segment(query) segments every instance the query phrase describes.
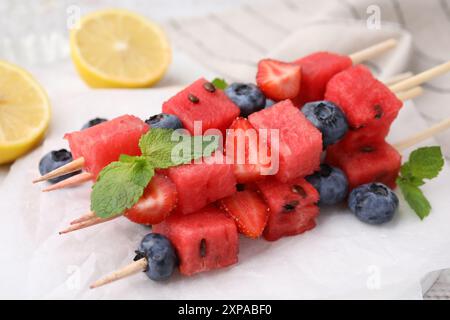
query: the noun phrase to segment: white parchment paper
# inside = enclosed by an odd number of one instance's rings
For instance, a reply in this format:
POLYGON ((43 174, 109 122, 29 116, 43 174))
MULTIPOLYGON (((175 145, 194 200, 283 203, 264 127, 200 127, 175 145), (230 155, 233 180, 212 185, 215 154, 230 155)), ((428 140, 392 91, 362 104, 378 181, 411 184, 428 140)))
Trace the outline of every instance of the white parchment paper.
MULTIPOLYGON (((38 175, 37 164, 41 156, 50 150, 67 146, 62 139, 64 132, 78 129, 84 121, 97 116, 111 118, 128 112, 144 118, 160 111, 161 103, 176 92, 176 88, 139 91, 93 91, 57 98, 52 130, 43 146, 14 164, 0 189, 0 238, 1 248, 0 297, 37 298, 84 298, 88 299, 109 298, 139 299, 262 298, 279 299, 302 298, 422 298, 420 280, 427 272, 450 266, 450 175, 447 164, 439 177, 426 185, 423 190, 433 206, 431 215, 421 222, 401 198, 400 210, 393 221, 383 226, 369 226, 358 221, 345 207, 322 210, 315 229, 302 235, 286 238, 273 243, 260 240, 241 239, 239 263, 232 267, 191 277, 183 277, 177 274, 169 281, 164 283, 151 282, 144 274, 138 274, 125 280, 94 290, 87 288, 91 282, 117 268, 130 263, 140 239, 150 230, 122 218, 85 230, 61 236, 57 232, 68 225, 69 221, 88 211, 90 185, 45 194, 40 192, 41 185, 31 185, 31 179, 38 175)), ((390 140, 395 142, 426 127, 411 104, 406 104, 394 125, 390 140)))

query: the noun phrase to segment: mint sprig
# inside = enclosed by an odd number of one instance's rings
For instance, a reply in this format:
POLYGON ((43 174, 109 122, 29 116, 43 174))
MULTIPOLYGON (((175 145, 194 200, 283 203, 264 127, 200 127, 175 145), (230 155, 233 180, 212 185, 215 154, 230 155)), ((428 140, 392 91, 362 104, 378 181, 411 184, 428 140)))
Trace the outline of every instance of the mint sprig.
POLYGON ((219 146, 220 136, 190 136, 173 130, 154 128, 140 138, 139 144, 142 154, 141 156, 120 155, 119 160, 108 165, 100 172, 91 194, 91 209, 98 217, 107 218, 119 215, 136 204, 142 196, 146 187, 151 180, 155 173, 155 169, 163 169, 187 163, 202 157, 210 156, 219 146))
POLYGON ((410 154, 409 160, 402 165, 399 176, 396 181, 405 199, 409 205, 422 220, 429 215, 431 209, 431 205, 419 187, 425 184, 424 179, 432 179, 438 176, 444 165, 444 160, 442 155, 441 148, 437 146, 425 147, 417 149, 410 154))
POLYGON ((220 78, 216 78, 211 81, 211 82, 217 89, 224 90, 228 87, 228 84, 224 79, 220 78))
POLYGON ((110 164, 102 170, 93 188, 91 196, 91 208, 100 218, 106 218, 121 214, 127 209, 131 208, 142 196, 146 186, 154 175, 154 170, 145 159, 139 157, 135 157, 132 162, 128 157, 126 162, 117 161, 110 164))

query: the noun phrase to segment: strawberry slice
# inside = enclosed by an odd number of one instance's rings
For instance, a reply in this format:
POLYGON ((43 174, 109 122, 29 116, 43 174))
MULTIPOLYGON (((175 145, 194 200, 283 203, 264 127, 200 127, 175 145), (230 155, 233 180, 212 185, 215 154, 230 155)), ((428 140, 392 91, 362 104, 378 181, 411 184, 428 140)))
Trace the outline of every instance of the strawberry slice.
POLYGON ((246 236, 254 239, 260 237, 266 225, 269 215, 269 209, 267 205, 255 190, 245 189, 245 185, 238 184, 238 192, 231 196, 221 200, 221 204, 224 209, 235 221, 239 231, 246 236))
POLYGON ((227 157, 231 157, 234 168, 234 172, 237 182, 242 183, 246 183, 260 180, 265 177, 260 174, 265 169, 270 169, 270 149, 267 144, 260 144, 258 132, 250 123, 246 118, 237 118, 232 124, 227 132, 226 149, 227 157))
POLYGON ((262 90, 266 97, 276 101, 295 98, 300 93, 301 75, 301 68, 299 64, 287 63, 271 59, 263 59, 258 64, 258 70, 256 78, 256 82, 259 88, 262 90))
POLYGON ((136 223, 148 225, 156 224, 162 222, 173 210, 176 206, 177 202, 177 191, 174 183, 166 176, 157 173, 152 179, 146 188, 142 197, 135 205, 124 213, 124 216, 136 223))

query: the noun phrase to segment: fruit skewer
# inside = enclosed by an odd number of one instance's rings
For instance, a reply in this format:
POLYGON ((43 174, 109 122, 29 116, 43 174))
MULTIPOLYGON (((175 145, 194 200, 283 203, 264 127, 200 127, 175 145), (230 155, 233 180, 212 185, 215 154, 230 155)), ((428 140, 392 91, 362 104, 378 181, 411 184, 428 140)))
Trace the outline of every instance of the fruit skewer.
MULTIPOLYGON (((60 232, 63 233, 67 233, 72 231, 81 229, 94 225, 98 224, 103 222, 103 219, 96 217, 94 213, 89 213, 82 218, 76 220, 72 222, 70 227, 67 229, 60 232)), ((412 98, 422 93, 422 92, 421 88, 414 88, 404 92, 400 93, 401 98, 403 99, 407 99, 412 98)), ((107 221, 112 220, 112 218, 110 219, 104 221, 107 221)))
MULTIPOLYGON (((101 223, 101 219, 100 219, 93 213, 91 212, 73 221, 72 222, 68 228, 60 232, 62 234, 82 229, 101 223)), ((401 93, 403 99, 408 99, 413 98, 417 96, 422 93, 422 89, 418 87, 410 90, 406 92, 401 93)), ((110 218, 108 221, 111 220, 110 218)))
MULTIPOLYGON (((35 183, 57 178, 64 175, 78 171, 84 168, 87 172, 91 174, 91 179, 95 179, 98 174, 105 166, 114 161, 118 160, 121 154, 134 155, 139 155, 140 151, 138 145, 140 137, 148 131, 149 126, 135 116, 125 115, 83 130, 67 134, 65 137, 68 141, 75 159, 67 164, 45 174, 32 181, 35 183)), ((77 177, 72 177, 72 183, 88 178, 88 175, 84 175, 83 178, 77 177)))
MULTIPOLYGON (((87 172, 82 173, 78 174, 61 181, 42 190, 44 192, 48 192, 74 186, 90 181, 94 180, 94 175, 87 172)), ((62 174, 66 174, 70 172, 76 171, 84 166, 84 158, 82 157, 65 166, 61 167, 50 173, 45 177, 49 179, 53 178, 58 177, 62 174)), ((423 93, 423 89, 420 87, 416 87, 406 91, 400 92, 397 95, 398 98, 403 101, 409 100, 415 98, 423 93)), ((407 73, 394 78, 392 80, 404 79, 405 76, 410 75, 407 73)))
POLYGON ((270 59, 261 60, 258 65, 258 71, 256 81, 258 85, 267 97, 275 101, 287 99, 292 99, 295 106, 300 107, 306 103, 310 102, 323 100, 328 81, 336 74, 350 67, 375 57, 396 46, 398 40, 392 39, 387 40, 349 55, 342 55, 331 52, 316 52, 303 57, 290 63, 286 63, 270 59))
MULTIPOLYGON (((60 232, 60 234, 63 234, 71 232, 89 227, 104 222, 106 222, 113 219, 111 219, 103 221, 96 216, 94 212, 90 212, 71 222, 69 227, 66 229, 60 232)), ((422 93, 422 91, 420 87, 408 91, 403 93, 404 97, 407 98, 414 97, 421 93, 422 93)), ((432 131, 436 133, 436 130, 432 131)), ((446 128, 442 128, 442 130, 444 129, 446 128)))
MULTIPOLYGON (((174 252, 169 240, 165 238, 165 236, 157 233, 165 227, 159 227, 155 233, 147 235, 141 243, 140 249, 144 254, 140 257, 138 256, 134 262, 124 267, 113 272, 91 284, 90 288, 92 289, 97 288, 102 286, 130 276, 139 272, 146 272, 150 279, 155 280, 164 280, 156 278, 149 275, 150 269, 155 267, 148 262, 155 259, 147 253, 151 250, 142 250, 143 245, 142 244, 146 242, 145 238, 160 237, 166 240, 170 248, 169 252, 174 252)), ((450 126, 450 118, 449 118, 436 125, 433 126, 405 140, 395 144, 395 147, 401 150, 423 141, 442 131, 447 130, 450 126)), ((170 260, 166 256, 158 258, 160 263, 166 259, 170 260)), ((171 264, 172 269, 171 272, 173 272, 173 267, 171 264)), ((154 272, 158 273, 158 269, 154 272)), ((165 280, 168 277, 164 277, 165 280)))
MULTIPOLYGON (((397 42, 395 39, 389 39, 387 40, 362 50, 349 55, 348 57, 354 64, 361 63, 361 62, 375 57, 396 46, 397 42)), ((53 171, 34 180, 33 183, 41 182, 80 170, 85 166, 86 162, 85 156, 81 155, 80 157, 76 157, 74 163, 70 163, 53 171)), ((60 187, 66 187, 71 185, 71 183, 76 184, 80 183, 80 178, 74 178, 63 184, 46 191, 56 190, 60 187)), ((95 178, 95 173, 94 173, 92 178, 95 178)), ((87 179, 87 174, 83 177, 87 179)), ((122 153, 126 154, 125 152, 122 153)))

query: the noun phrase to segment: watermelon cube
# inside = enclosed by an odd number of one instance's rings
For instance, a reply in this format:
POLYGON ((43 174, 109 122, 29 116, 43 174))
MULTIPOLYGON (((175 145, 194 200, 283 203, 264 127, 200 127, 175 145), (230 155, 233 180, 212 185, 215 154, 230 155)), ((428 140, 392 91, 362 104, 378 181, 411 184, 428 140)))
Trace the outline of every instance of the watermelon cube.
POLYGON ((71 151, 74 159, 81 157, 85 158, 85 164, 84 169, 96 177, 103 168, 112 162, 117 161, 122 154, 133 156, 141 154, 138 144, 141 137, 149 130, 149 126, 137 117, 129 115, 125 115, 83 130, 67 134, 63 137, 68 140, 71 151))
POLYGON ((326 89, 325 99, 333 102, 340 106, 347 118, 349 125, 352 129, 357 129, 365 127, 370 127, 375 131, 380 127, 389 127, 393 121, 397 116, 399 111, 402 106, 402 102, 383 83, 374 78, 369 69, 361 65, 358 65, 347 69, 333 77, 329 82, 326 89))
POLYGON ((194 132, 194 121, 201 121, 201 128, 204 132, 209 129, 218 129, 224 132, 236 117, 240 114, 240 110, 225 94, 222 90, 215 90, 213 86, 204 79, 201 78, 174 96, 164 103, 162 108, 164 113, 176 115, 181 121, 184 127, 192 134, 201 135, 203 132, 194 132))
POLYGON ((226 267, 237 263, 238 259, 238 234, 236 226, 233 220, 219 209, 211 206, 190 215, 170 215, 164 222, 153 226, 153 232, 165 235, 172 243, 176 249, 179 261, 179 269, 181 274, 188 275, 192 275, 201 272, 226 267))
POLYGON ((300 65, 302 73, 301 78, 300 93, 293 101, 296 106, 303 106, 305 103, 314 101, 323 100, 328 81, 336 74, 348 68, 352 65, 352 61, 348 56, 344 56, 328 52, 316 52, 295 61, 294 63, 300 65))
POLYGON ((303 178, 298 178, 289 183, 282 183, 272 177, 263 181, 256 183, 270 209, 269 218, 265 229, 263 235, 266 240, 273 241, 277 240, 282 237, 297 235, 315 227, 315 218, 319 212, 317 204, 319 200, 319 195, 316 189, 303 178))
POLYGON ((288 100, 284 100, 271 107, 252 114, 248 118, 250 122, 257 130, 264 129, 273 129, 278 131, 279 137, 279 145, 277 149, 272 143, 270 130, 268 130, 268 144, 271 149, 272 161, 278 152, 279 157, 279 169, 276 175, 277 179, 284 182, 311 174, 320 167, 320 159, 322 151, 322 137, 321 132, 308 121, 301 111, 297 108, 288 100))
POLYGON ((201 209, 212 202, 231 195, 236 192, 236 181, 232 164, 226 164, 223 155, 215 155, 215 157, 223 159, 223 163, 217 163, 211 164, 205 162, 188 164, 169 168, 166 173, 176 186, 178 194, 178 205, 176 211, 182 214, 187 214, 195 212, 201 209))
POLYGON ((397 150, 390 145, 386 141, 381 141, 376 144, 368 145, 362 147, 358 146, 351 148, 347 146, 343 147, 340 142, 327 148, 326 162, 343 170, 347 176, 350 190, 362 184, 373 182, 380 182, 385 184, 391 188, 395 188, 396 184, 396 179, 399 173, 401 165, 401 157, 397 150))
POLYGON ((369 145, 376 145, 383 142, 388 134, 391 126, 384 125, 380 125, 377 127, 370 126, 357 129, 350 129, 345 135, 339 142, 340 147, 346 149, 351 150, 355 148, 362 147, 369 145))

